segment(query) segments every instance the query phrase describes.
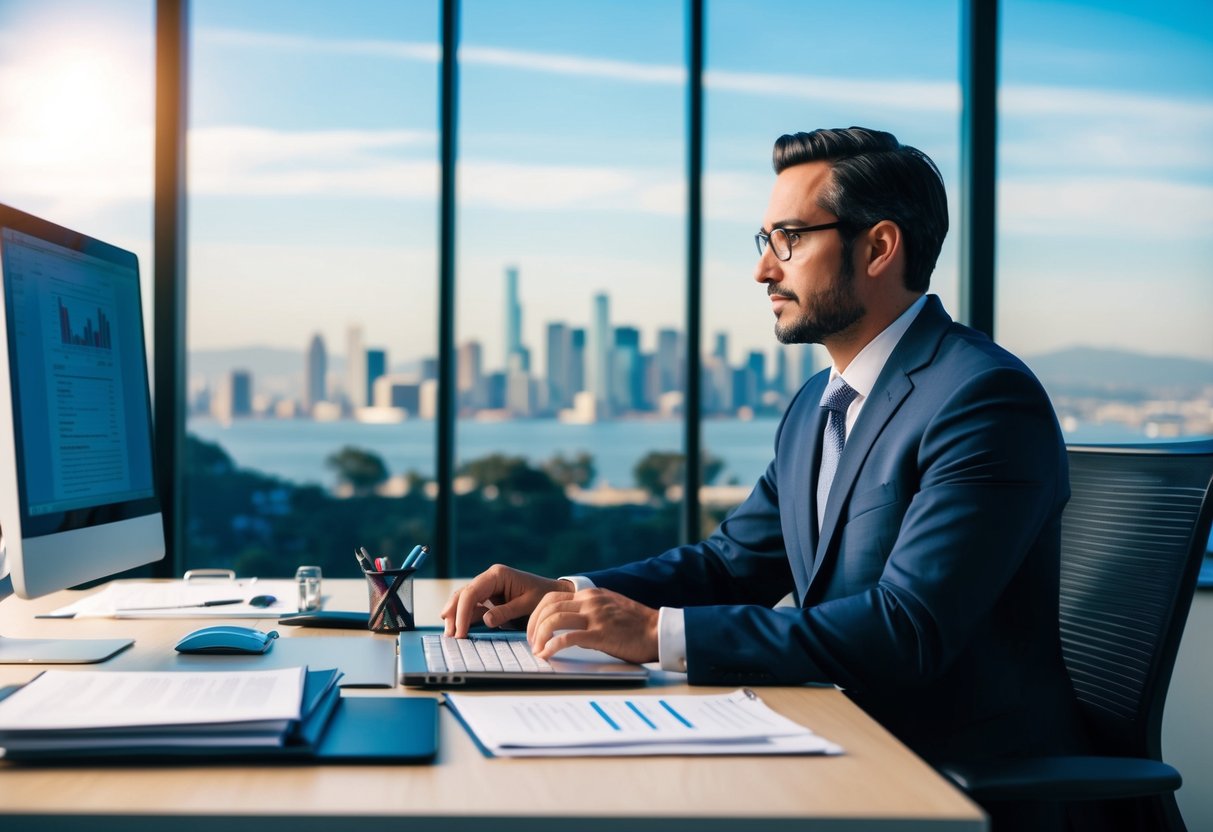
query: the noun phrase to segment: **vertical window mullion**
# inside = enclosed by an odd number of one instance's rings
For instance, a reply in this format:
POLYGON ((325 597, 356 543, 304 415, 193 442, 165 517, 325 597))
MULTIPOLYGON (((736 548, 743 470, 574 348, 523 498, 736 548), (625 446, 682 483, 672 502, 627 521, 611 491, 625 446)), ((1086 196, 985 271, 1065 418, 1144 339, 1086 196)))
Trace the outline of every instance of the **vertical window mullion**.
POLYGON ((451 577, 453 564, 454 527, 455 403, 454 386, 455 296, 456 150, 458 65, 457 61, 459 6, 458 0, 442 0, 439 127, 440 165, 438 328, 438 400, 436 414, 436 475, 437 489, 435 513, 436 569, 438 577, 451 577))
POLYGON ((188 68, 189 0, 156 0, 156 59, 154 196, 153 331, 155 447, 167 549, 166 558, 153 566, 153 574, 165 577, 181 574, 184 568, 184 425, 186 413, 185 361, 186 357, 186 140, 188 104, 188 68))
POLYGON ((962 74, 962 93, 961 150, 962 154, 960 316, 965 323, 990 335, 994 335, 997 101, 998 0, 964 0, 961 35, 962 74))
POLYGON ((682 536, 685 543, 700 539, 701 431, 702 423, 701 402, 702 224, 702 185, 704 126, 702 75, 704 63, 704 0, 688 0, 687 98, 688 104, 687 133, 687 225, 686 390, 684 405, 685 482, 684 486, 682 536))

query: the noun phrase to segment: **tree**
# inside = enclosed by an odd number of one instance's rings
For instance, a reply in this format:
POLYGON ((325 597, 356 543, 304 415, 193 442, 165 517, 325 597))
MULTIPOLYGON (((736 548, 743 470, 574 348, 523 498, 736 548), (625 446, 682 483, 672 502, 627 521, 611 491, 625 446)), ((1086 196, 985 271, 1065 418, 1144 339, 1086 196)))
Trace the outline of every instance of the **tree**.
POLYGON ((352 489, 355 496, 366 496, 388 479, 389 473, 384 461, 374 452, 352 446, 346 446, 326 458, 326 466, 335 472, 340 482, 347 483, 352 489))
MULTIPOLYGON (((657 499, 665 499, 668 489, 674 486, 683 486, 685 476, 685 455, 677 452, 659 451, 650 451, 633 467, 633 475, 637 486, 645 490, 657 499)), ((723 460, 703 452, 701 456, 702 481, 705 485, 711 483, 723 467, 723 460)))
POLYGON ((543 469, 551 479, 566 488, 573 486, 584 488, 594 480, 596 473, 593 458, 588 452, 580 452, 571 459, 566 459, 561 452, 543 464, 543 469))

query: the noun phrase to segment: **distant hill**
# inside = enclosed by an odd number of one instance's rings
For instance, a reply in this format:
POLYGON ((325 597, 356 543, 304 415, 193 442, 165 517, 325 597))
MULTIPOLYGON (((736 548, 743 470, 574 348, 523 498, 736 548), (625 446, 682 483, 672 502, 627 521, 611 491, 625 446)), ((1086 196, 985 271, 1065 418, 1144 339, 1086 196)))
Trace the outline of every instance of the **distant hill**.
POLYGON ((1080 346, 1031 356, 1024 356, 1025 361, 1049 388, 1155 389, 1198 388, 1213 385, 1213 361, 1174 356, 1156 356, 1122 350, 1096 348, 1080 346))

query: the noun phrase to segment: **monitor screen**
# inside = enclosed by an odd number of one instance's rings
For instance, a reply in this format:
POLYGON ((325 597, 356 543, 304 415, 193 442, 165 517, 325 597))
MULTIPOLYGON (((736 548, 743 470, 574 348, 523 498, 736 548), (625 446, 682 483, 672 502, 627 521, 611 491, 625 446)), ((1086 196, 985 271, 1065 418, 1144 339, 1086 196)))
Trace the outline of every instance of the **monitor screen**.
POLYGON ((0 526, 5 548, 0 575, 8 568, 15 592, 28 598, 100 578, 164 557, 164 538, 155 478, 151 415, 138 260, 132 253, 0 204, 0 275, 4 289, 0 312, 0 526))

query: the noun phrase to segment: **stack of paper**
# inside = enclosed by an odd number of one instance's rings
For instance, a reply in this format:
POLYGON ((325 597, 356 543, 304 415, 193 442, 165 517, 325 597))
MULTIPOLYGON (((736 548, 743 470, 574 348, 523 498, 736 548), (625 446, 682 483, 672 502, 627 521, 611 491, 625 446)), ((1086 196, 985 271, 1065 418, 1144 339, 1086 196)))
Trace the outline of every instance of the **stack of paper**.
POLYGON ((272 618, 298 613, 297 586, 293 580, 253 580, 208 582, 204 581, 147 581, 111 582, 100 591, 90 594, 39 618, 79 618, 102 617, 127 618, 272 618), (272 597, 273 603, 263 606, 249 604, 250 599, 272 597))
POLYGON ((47 671, 0 701, 0 745, 4 756, 23 760, 41 757, 170 754, 216 754, 281 748, 298 741, 308 722, 316 723, 318 733, 337 699, 337 671, 308 672, 304 666, 277 670, 241 672, 167 672, 47 671))
POLYGON ((771 710, 754 692, 747 689, 719 695, 641 696, 479 696, 447 694, 445 700, 486 751, 496 756, 583 756, 769 754, 840 754, 843 749, 771 710))

